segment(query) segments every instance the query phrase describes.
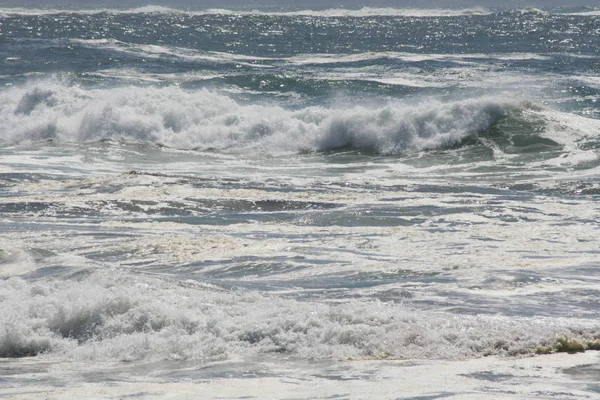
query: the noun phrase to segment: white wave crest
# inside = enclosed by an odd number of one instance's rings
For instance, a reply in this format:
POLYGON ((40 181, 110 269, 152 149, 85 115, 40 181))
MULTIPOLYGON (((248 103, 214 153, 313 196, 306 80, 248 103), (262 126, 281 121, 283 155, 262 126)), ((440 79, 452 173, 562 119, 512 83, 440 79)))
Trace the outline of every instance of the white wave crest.
POLYGON ((520 107, 520 103, 512 100, 491 97, 449 102, 426 100, 416 104, 393 102, 375 108, 360 106, 331 108, 323 107, 310 107, 298 110, 289 110, 273 105, 242 105, 225 96, 205 90, 189 92, 176 87, 157 88, 127 87, 89 90, 56 82, 40 82, 24 87, 16 87, 0 92, 0 143, 7 145, 33 141, 54 140, 69 142, 93 142, 109 139, 116 139, 134 142, 146 142, 178 148, 193 148, 238 151, 250 150, 275 154, 289 152, 317 151, 348 147, 387 154, 442 148, 456 145, 467 138, 485 130, 512 110, 520 107))

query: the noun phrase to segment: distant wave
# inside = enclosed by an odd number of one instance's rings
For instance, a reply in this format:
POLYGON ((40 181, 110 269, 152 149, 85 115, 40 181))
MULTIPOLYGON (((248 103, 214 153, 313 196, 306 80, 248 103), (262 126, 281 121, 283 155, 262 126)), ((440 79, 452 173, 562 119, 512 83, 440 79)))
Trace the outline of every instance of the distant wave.
POLYGON ((382 8, 364 7, 360 9, 352 9, 338 8, 318 10, 276 11, 248 10, 210 9, 198 11, 177 9, 161 6, 150 5, 142 7, 127 9, 46 9, 22 8, 0 8, 0 15, 40 15, 65 13, 80 14, 117 13, 121 14, 182 13, 194 15, 229 14, 249 14, 281 16, 303 16, 326 17, 354 17, 387 16, 426 17, 446 17, 466 15, 487 15, 491 13, 486 9, 479 7, 460 9, 446 9, 434 8, 430 9, 410 8, 382 8))
POLYGON ((49 140, 63 142, 97 142, 105 140, 120 140, 133 143, 141 142, 182 149, 215 150, 234 153, 250 151, 259 154, 278 154, 326 151, 350 148, 376 154, 402 154, 427 150, 445 149, 477 143, 483 144, 496 140, 498 123, 508 119, 507 130, 501 135, 511 135, 511 127, 534 124, 533 130, 537 132, 555 132, 553 137, 537 139, 533 136, 525 142, 573 148, 578 137, 590 136, 598 126, 594 120, 555 112, 546 118, 539 107, 516 100, 493 96, 444 102, 431 98, 409 103, 391 101, 380 106, 323 107, 318 105, 290 111, 277 105, 242 105, 226 96, 206 90, 190 92, 175 86, 161 88, 131 86, 107 89, 87 89, 55 81, 40 81, 36 83, 0 91, 0 146, 49 140))
POLYGON ((175 14, 198 15, 255 15, 278 16, 321 17, 325 18, 330 17, 365 17, 388 16, 420 18, 437 17, 480 16, 490 15, 499 12, 518 12, 524 14, 548 14, 582 16, 600 16, 600 10, 592 9, 593 10, 572 11, 559 9, 550 11, 531 7, 527 8, 499 11, 501 10, 490 10, 483 7, 459 8, 419 8, 363 7, 359 9, 343 8, 292 10, 279 10, 275 11, 255 9, 220 9, 216 8, 203 10, 181 9, 155 5, 149 5, 135 8, 80 8, 36 8, 14 7, 0 7, 0 17, 5 18, 10 16, 27 15, 80 14, 86 15, 103 13, 120 14, 175 14))

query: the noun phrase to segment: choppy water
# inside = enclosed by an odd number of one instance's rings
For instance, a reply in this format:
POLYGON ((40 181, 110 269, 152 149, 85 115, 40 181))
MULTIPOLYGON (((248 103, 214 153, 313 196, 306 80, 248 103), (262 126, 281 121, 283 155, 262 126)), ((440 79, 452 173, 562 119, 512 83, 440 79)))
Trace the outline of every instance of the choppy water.
MULTIPOLYGON (((7 395, 35 380, 51 387, 70 386, 82 381, 108 384, 122 375, 151 376, 169 384, 192 379, 255 379, 301 375, 313 368, 332 368, 317 377, 326 381, 369 380, 369 373, 345 376, 347 360, 400 360, 456 368, 459 363, 492 355, 502 358, 527 355, 564 333, 587 341, 600 336, 598 317, 600 286, 600 77, 600 17, 597 10, 416 10, 378 9, 278 12, 184 11, 149 7, 133 10, 69 10, 0 9, 0 353, 7 395), (67 365, 88 365, 88 375, 76 375, 67 365)), ((494 391, 484 384, 473 389, 459 389, 489 397, 494 391)), ((547 396, 576 396, 562 387, 547 396)), ((461 374, 480 381, 486 370, 461 374)), ((518 387, 528 387, 527 378, 513 377, 518 387)), ((529 398, 539 392, 511 393, 529 398)), ((382 361, 367 368, 385 368, 382 361)))

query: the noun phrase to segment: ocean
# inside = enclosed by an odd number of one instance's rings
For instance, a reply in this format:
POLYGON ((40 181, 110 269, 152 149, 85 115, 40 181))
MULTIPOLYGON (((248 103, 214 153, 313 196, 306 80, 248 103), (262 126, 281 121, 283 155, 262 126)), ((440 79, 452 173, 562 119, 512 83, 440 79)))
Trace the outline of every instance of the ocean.
POLYGON ((0 397, 27 399, 217 398, 222 399, 600 399, 600 354, 593 350, 600 333, 600 10, 591 8, 540 10, 342 8, 318 10, 181 10, 150 6, 134 9, 68 9, 0 8, 0 397), (569 355, 567 344, 588 350, 569 355))

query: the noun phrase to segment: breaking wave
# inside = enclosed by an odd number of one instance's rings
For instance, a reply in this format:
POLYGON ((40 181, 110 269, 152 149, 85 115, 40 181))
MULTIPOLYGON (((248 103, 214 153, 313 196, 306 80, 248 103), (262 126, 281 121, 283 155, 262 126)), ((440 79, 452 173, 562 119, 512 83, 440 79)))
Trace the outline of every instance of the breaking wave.
POLYGON ((336 150, 340 148, 349 148, 382 154, 397 154, 427 150, 451 148, 484 134, 503 120, 533 107, 526 103, 505 98, 488 97, 447 102, 431 99, 415 103, 393 102, 377 107, 356 106, 348 107, 330 107, 314 106, 292 111, 275 105, 243 105, 226 96, 206 90, 186 91, 174 86, 162 88, 144 87, 126 87, 107 89, 86 89, 61 83, 39 82, 34 85, 13 88, 0 92, 0 144, 7 146, 21 143, 52 140, 64 142, 95 142, 113 139, 136 143, 141 142, 182 149, 213 149, 232 152, 252 150, 270 154, 336 150))

